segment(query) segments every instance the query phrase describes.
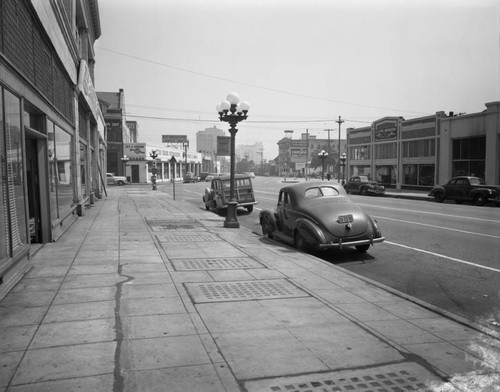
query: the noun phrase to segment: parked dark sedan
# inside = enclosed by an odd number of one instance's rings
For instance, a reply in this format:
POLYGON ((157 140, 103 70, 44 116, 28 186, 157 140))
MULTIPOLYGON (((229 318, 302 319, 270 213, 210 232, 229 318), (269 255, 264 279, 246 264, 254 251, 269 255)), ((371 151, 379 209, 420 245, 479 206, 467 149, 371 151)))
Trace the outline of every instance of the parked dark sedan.
POLYGON ((262 227, 263 234, 271 238, 275 238, 301 249, 308 250, 317 250, 340 249, 347 247, 353 247, 362 252, 366 252, 371 245, 385 240, 380 231, 375 220, 368 215, 358 206, 349 199, 345 190, 341 185, 315 181, 292 184, 284 187, 280 190, 276 210, 263 210, 260 214, 260 223, 262 227))
POLYGON ((375 181, 371 181, 367 176, 355 176, 350 178, 348 182, 344 185, 347 193, 357 193, 363 195, 371 194, 372 195, 385 195, 385 187, 375 181))
POLYGON ((445 185, 435 187, 430 191, 429 196, 434 197, 436 201, 441 203, 446 199, 454 200, 458 205, 465 201, 472 202, 479 206, 483 206, 488 201, 492 201, 496 203, 500 203, 500 186, 487 185, 484 179, 478 177, 464 176, 458 176, 453 178, 445 185))

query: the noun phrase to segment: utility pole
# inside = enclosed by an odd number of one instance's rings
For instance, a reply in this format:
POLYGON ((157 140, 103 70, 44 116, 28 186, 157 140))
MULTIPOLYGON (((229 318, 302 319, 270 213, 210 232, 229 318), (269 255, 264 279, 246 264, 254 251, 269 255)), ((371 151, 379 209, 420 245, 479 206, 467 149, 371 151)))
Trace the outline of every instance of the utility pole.
MULTIPOLYGON (((332 156, 331 153, 330 136, 330 132, 334 130, 330 129, 325 129, 324 131, 328 132, 328 151, 327 151, 329 155, 328 155, 330 158, 330 161, 332 156)), ((331 165, 327 165, 327 172, 331 171, 329 169, 329 167, 331 165)))
POLYGON ((308 135, 309 137, 308 129, 306 129, 306 151, 305 168, 305 179, 307 182, 308 168, 308 164, 309 150, 309 146, 308 135))
POLYGON ((337 121, 336 121, 338 124, 338 182, 340 183, 341 172, 341 168, 340 164, 341 160, 341 124, 345 121, 341 119, 341 117, 340 115, 337 121))

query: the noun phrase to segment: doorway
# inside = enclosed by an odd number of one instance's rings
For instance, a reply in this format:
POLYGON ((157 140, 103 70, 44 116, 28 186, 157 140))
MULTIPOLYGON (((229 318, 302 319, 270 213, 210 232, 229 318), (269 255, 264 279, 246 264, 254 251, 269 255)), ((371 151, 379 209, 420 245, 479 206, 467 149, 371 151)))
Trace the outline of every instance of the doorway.
POLYGON ((139 183, 140 181, 139 169, 139 165, 132 165, 130 166, 131 168, 131 183, 139 183))

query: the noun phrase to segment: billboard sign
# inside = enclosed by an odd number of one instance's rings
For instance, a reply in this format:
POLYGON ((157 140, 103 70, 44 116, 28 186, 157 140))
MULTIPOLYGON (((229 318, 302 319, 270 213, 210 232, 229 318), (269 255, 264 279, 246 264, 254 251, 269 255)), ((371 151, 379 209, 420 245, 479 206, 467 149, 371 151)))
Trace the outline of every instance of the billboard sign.
POLYGON ((187 135, 162 135, 162 143, 168 143, 175 144, 188 143, 187 135))
POLYGON ((305 162, 306 158, 306 141, 304 140, 291 140, 290 147, 290 161, 293 163, 305 162))

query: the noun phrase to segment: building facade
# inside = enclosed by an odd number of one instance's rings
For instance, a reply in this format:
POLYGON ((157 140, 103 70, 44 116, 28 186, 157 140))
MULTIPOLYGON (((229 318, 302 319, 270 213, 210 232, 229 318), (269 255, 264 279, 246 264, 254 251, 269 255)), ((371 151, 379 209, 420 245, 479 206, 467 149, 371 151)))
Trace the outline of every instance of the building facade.
POLYGON ((438 112, 434 115, 406 120, 402 117, 387 117, 374 121, 371 126, 360 128, 348 128, 347 133, 347 176, 365 175, 389 187, 400 189, 419 189, 426 190, 435 185, 445 183, 452 177, 458 175, 474 175, 485 179, 490 184, 500 184, 499 166, 500 148, 500 102, 486 103, 486 111, 469 115, 438 112))
POLYGON ((78 216, 84 214, 86 206, 93 203, 96 195, 100 195, 103 185, 99 178, 99 168, 105 165, 104 121, 94 89, 94 43, 101 33, 97 0, 38 1, 20 0, 1 0, 0 8, 0 169, 0 298, 4 296, 22 276, 29 266, 29 257, 35 243, 55 241, 78 216))

